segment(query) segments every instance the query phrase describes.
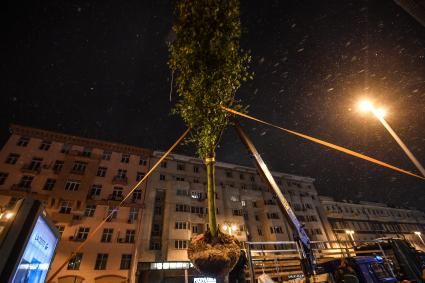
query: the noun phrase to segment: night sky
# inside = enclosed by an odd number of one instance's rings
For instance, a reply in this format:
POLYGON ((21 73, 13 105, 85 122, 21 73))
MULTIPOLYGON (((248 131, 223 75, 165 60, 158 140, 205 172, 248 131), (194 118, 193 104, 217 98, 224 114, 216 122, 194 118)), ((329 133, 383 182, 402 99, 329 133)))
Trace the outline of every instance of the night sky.
MULTIPOLYGON (((284 127, 330 141, 411 171, 417 171, 379 122, 373 117, 356 112, 356 102, 367 95, 388 110, 387 120, 421 162, 425 162, 425 28, 392 1, 276 1, 242 1, 243 48, 251 50, 255 78, 238 90, 238 97, 250 106, 250 114, 284 127)), ((170 115, 170 110, 177 97, 174 91, 170 96, 170 72, 166 64, 168 56, 166 41, 170 33, 174 1, 98 1, 44 0, 40 1, 5 1, 2 11, 1 72, 1 96, 0 143, 4 143, 8 136, 8 124, 14 123, 77 135, 161 150, 166 150, 184 130, 185 126, 179 117, 170 115)), ((340 198, 371 200, 423 208, 425 201, 425 182, 357 159, 267 127, 244 120, 243 124, 272 170, 314 177, 319 193, 340 198)), ((233 129, 227 129, 218 151, 218 160, 250 165, 250 160, 233 129)), ((193 147, 181 146, 177 152, 194 155, 193 147)))

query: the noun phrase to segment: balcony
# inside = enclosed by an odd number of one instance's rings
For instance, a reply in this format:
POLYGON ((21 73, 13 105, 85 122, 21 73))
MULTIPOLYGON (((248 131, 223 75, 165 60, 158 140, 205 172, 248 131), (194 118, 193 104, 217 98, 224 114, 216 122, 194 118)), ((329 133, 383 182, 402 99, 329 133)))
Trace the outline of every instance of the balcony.
POLYGON ((31 164, 25 164, 21 167, 20 171, 23 173, 30 174, 39 174, 41 170, 41 168, 40 164, 36 165, 29 163, 31 164))
POLYGON ((116 175, 118 176, 114 176, 112 180, 112 184, 115 185, 127 185, 128 183, 128 178, 126 176, 122 176, 116 175))

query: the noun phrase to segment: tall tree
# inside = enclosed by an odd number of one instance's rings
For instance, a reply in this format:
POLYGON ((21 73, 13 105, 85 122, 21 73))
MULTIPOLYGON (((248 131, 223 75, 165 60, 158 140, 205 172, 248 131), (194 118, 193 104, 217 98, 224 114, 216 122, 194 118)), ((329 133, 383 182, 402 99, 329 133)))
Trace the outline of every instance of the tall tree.
POLYGON ((231 114, 222 110, 220 104, 240 111, 244 110, 239 100, 235 99, 235 94, 243 82, 252 76, 247 67, 251 56, 240 48, 241 27, 240 18, 240 5, 239 0, 181 0, 176 3, 175 17, 173 27, 175 39, 169 46, 170 55, 169 65, 175 77, 175 84, 179 99, 174 108, 174 112, 179 114, 188 126, 192 128, 190 139, 196 146, 199 157, 204 160, 207 169, 208 179, 208 207, 210 232, 213 238, 217 238, 217 230, 215 200, 215 151, 224 130, 231 122, 231 114))

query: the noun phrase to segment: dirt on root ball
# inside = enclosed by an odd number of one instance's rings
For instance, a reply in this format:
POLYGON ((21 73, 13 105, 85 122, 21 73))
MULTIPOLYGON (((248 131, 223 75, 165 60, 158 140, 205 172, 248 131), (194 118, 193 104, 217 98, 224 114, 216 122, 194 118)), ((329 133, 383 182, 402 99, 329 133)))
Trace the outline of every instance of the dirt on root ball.
POLYGON ((223 276, 228 274, 233 268, 237 262, 240 256, 240 248, 239 243, 235 237, 219 232, 218 233, 217 241, 213 242, 209 230, 203 234, 193 237, 188 248, 188 257, 194 265, 196 269, 205 275, 214 276, 223 276))

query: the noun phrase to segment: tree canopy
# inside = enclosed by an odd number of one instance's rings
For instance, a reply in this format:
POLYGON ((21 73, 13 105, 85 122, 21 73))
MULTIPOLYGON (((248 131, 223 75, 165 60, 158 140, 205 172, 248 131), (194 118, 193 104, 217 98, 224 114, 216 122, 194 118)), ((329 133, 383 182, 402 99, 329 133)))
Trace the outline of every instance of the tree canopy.
POLYGON ((240 87, 242 82, 252 77, 247 66, 250 60, 249 54, 240 48, 241 29, 239 0, 182 0, 177 2, 173 27, 176 38, 169 46, 170 56, 169 65, 175 76, 175 84, 179 99, 174 108, 174 112, 179 114, 188 126, 193 129, 189 140, 196 145, 200 158, 213 157, 222 132, 231 123, 230 114, 224 111, 219 107, 221 104, 239 111, 244 110, 241 102, 235 99, 235 93, 240 87))

